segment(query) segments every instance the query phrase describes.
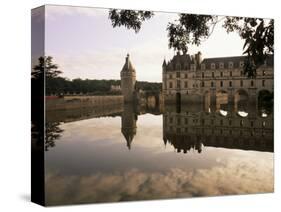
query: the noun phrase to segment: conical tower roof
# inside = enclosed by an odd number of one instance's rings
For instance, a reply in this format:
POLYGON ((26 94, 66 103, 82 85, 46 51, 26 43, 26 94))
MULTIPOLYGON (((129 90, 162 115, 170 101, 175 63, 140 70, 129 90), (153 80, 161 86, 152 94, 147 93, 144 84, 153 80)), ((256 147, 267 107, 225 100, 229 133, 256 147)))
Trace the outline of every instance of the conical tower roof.
POLYGON ((123 134, 126 140, 128 149, 131 149, 131 144, 135 135, 136 134, 132 131, 128 131, 122 130, 122 134, 123 134))
POLYGON ((126 60, 121 72, 135 72, 135 69, 132 64, 130 60, 130 57, 128 53, 126 59, 126 60))

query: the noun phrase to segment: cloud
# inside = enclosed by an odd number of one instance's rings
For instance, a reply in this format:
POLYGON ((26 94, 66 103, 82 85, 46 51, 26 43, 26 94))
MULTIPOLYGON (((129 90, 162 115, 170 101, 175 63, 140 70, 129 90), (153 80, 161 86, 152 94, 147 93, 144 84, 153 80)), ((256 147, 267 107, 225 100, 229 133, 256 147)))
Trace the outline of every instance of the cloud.
POLYGON ((47 5, 46 8, 46 19, 49 21, 54 21, 61 16, 77 16, 96 17, 101 16, 108 15, 108 9, 99 8, 87 7, 66 6, 53 5, 47 5))
POLYGON ((135 169, 131 169, 125 172, 103 173, 99 173, 83 176, 66 176, 55 173, 49 172, 46 177, 46 199, 48 205, 81 203, 102 202, 113 202, 133 200, 159 199, 168 198, 203 196, 225 195, 232 194, 245 194, 273 192, 273 163, 261 160, 258 161, 253 158, 248 160, 233 159, 223 163, 219 166, 208 169, 188 170, 176 168, 169 169, 161 172, 148 172, 135 169))

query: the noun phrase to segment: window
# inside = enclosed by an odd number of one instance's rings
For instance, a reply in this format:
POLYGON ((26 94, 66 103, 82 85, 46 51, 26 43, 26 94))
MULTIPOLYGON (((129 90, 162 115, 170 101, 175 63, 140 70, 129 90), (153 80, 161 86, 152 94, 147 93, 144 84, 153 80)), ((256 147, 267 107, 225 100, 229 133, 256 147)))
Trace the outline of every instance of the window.
POLYGON ((206 86, 205 85, 204 81, 202 81, 202 87, 206 86))
POLYGON ((184 83, 184 87, 187 88, 188 86, 188 82, 186 80, 184 83))
POLYGON ((229 81, 229 87, 232 87, 232 81, 229 81))
POLYGON ((251 127, 255 126, 254 125, 254 122, 252 120, 251 122, 251 127))
POLYGON ((188 124, 188 118, 185 118, 185 124, 188 124))
POLYGON ((240 86, 243 87, 243 80, 240 81, 240 86))
POLYGON ((262 80, 262 85, 264 88, 265 84, 265 80, 262 80))
POLYGON ((183 75, 186 77, 184 78, 188 78, 188 75, 187 74, 183 75))
POLYGON ((173 122, 173 118, 171 116, 169 119, 170 124, 171 123, 173 122))
POLYGON ((180 72, 176 72, 176 77, 179 78, 180 78, 180 72))
POLYGON ((214 76, 214 72, 212 72, 212 78, 216 77, 214 76))
POLYGON ((232 120, 229 120, 229 124, 231 127, 232 123, 232 120))
POLYGON ((214 82, 212 80, 211 85, 211 87, 214 87, 214 82))
POLYGON ((230 77, 232 77, 232 71, 230 71, 230 77))
POLYGON ((172 74, 171 75, 170 73, 169 78, 172 79, 172 74))
POLYGON ((177 125, 180 125, 181 123, 181 118, 179 116, 177 119, 177 125))
POLYGON ((220 125, 223 125, 223 120, 220 120, 220 125))
POLYGON ((251 80, 251 86, 254 86, 254 82, 255 81, 251 80))
POLYGON ((241 60, 239 65, 241 69, 244 65, 244 62, 242 61, 241 60))
POLYGON ((202 78, 204 78, 204 72, 202 72, 202 78))
POLYGON ((228 66, 231 70, 233 67, 233 62, 229 62, 228 66))
POLYGON ((205 64, 201 64, 201 69, 204 70, 205 70, 205 64))
POLYGON ((181 81, 179 80, 177 80, 177 88, 181 88, 181 81))
POLYGON ((220 72, 220 76, 223 77, 223 72, 220 72))
POLYGON ((211 63, 211 69, 215 69, 215 63, 211 63))
POLYGON ((169 88, 173 88, 173 83, 171 82, 169 82, 169 88))
POLYGON ((265 70, 262 71, 262 76, 265 76, 266 74, 265 70))
POLYGON ((224 63, 221 62, 219 65, 221 70, 222 69, 224 68, 224 63))
POLYGON ((195 65, 193 64, 191 64, 191 70, 195 70, 195 65))
POLYGON ((241 72, 240 70, 240 76, 243 76, 244 75, 242 70, 241 72))
POLYGON ((221 81, 220 84, 221 87, 223 87, 223 81, 221 81))

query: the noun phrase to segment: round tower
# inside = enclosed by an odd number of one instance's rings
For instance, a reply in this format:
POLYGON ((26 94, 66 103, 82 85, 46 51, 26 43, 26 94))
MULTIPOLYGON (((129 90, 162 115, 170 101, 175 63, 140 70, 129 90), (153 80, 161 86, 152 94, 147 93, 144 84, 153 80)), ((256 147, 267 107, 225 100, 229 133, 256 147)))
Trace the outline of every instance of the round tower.
POLYGON ((129 54, 127 54, 126 60, 124 65, 122 69, 120 74, 121 78, 121 89, 123 97, 125 102, 130 102, 134 101, 135 90, 136 76, 136 72, 130 60, 129 54))

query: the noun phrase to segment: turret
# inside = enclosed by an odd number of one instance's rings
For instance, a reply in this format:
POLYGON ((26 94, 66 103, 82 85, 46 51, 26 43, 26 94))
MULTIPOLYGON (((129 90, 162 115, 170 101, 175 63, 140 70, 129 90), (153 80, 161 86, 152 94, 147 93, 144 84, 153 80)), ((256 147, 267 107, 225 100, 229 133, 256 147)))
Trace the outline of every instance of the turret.
POLYGON ((132 102, 134 101, 135 89, 136 77, 136 73, 135 69, 131 63, 129 54, 127 54, 127 55, 124 66, 123 67, 120 74, 121 78, 121 90, 124 97, 124 101, 127 102, 132 102))
POLYGON ((202 54, 199 50, 197 54, 195 54, 195 58, 197 66, 199 66, 201 64, 202 60, 202 54))
POLYGON ((166 71, 167 64, 165 58, 162 65, 162 68, 163 72, 166 71))

